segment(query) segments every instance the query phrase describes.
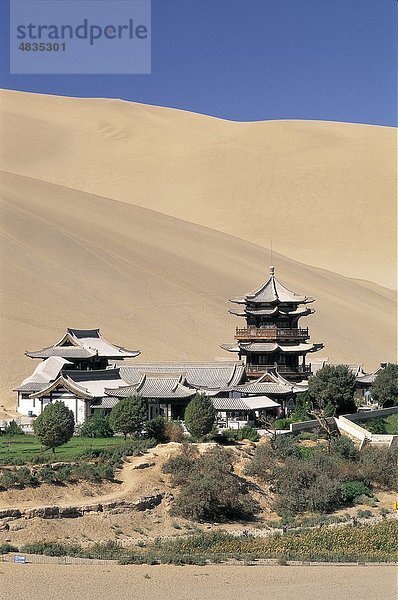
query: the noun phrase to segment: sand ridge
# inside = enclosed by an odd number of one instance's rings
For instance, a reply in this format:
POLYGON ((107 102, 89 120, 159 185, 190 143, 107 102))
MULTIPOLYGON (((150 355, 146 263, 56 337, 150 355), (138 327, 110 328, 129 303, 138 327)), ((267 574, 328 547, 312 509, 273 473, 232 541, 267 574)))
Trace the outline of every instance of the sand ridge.
POLYGON ((111 99, 82 99, 9 91, 1 92, 1 164, 7 171, 140 206, 230 234, 268 248, 272 237, 274 249, 299 261, 351 277, 373 281, 393 288, 396 283, 396 188, 397 161, 396 130, 390 127, 319 121, 282 121, 234 122, 183 111, 111 99))

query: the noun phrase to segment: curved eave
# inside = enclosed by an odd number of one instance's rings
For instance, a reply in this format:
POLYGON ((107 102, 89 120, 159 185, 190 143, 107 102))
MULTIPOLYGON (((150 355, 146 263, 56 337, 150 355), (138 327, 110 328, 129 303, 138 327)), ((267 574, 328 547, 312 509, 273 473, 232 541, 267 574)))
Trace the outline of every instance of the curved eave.
POLYGON ((29 351, 25 352, 25 355, 31 358, 39 358, 44 359, 49 358, 54 356, 63 358, 68 359, 86 359, 96 357, 98 353, 83 349, 78 346, 68 346, 64 347, 60 346, 53 346, 37 351, 29 351), (76 350, 81 350, 81 353, 78 352, 74 355, 66 350, 66 348, 76 350))
POLYGON ((229 352, 238 352, 240 351, 240 347, 238 345, 234 344, 221 344, 220 347, 225 350, 229 352))
POLYGON ((56 388, 63 387, 75 395, 84 399, 94 399, 94 396, 92 394, 88 393, 86 389, 82 387, 77 385, 70 380, 60 375, 56 380, 46 387, 39 391, 29 395, 30 398, 39 398, 48 394, 56 388))

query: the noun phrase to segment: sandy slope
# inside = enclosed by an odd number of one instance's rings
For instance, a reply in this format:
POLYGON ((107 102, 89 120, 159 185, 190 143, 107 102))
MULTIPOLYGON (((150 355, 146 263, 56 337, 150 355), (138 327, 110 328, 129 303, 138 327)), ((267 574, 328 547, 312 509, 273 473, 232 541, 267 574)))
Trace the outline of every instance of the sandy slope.
MULTIPOLYGON (((52 343, 60 337, 66 327, 90 327, 101 326, 104 336, 129 348, 141 348, 142 360, 163 359, 211 360, 216 356, 232 357, 219 348, 219 343, 232 341, 235 327, 241 320, 228 313, 228 297, 251 289, 267 277, 270 253, 261 247, 232 236, 127 204, 14 175, 5 175, 2 182, 1 233, 1 267, 2 307, 0 361, 1 371, 1 404, 13 406, 15 400, 10 390, 32 371, 36 362, 23 356, 24 350, 34 350, 52 343)), ((300 264, 274 253, 278 278, 293 289, 315 296, 317 313, 303 322, 311 327, 313 340, 325 341, 326 348, 320 353, 334 361, 363 362, 370 368, 375 367, 380 360, 395 360, 394 293, 377 285, 350 279, 300 264)))
POLYGON ((396 132, 393 128, 317 121, 274 121, 251 123, 235 123, 182 111, 114 100, 76 99, 4 91, 1 97, 3 168, 10 172, 74 188, 148 208, 228 233, 268 248, 272 240, 274 249, 296 260, 348 276, 373 281, 393 288, 396 276, 396 132))

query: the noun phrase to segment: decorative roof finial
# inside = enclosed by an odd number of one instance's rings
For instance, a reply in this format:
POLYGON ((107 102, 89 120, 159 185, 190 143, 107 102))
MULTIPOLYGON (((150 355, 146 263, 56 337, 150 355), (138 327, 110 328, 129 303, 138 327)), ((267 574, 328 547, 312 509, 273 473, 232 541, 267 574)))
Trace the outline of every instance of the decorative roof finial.
POLYGON ((273 276, 274 276, 275 268, 274 266, 271 266, 269 267, 270 271, 270 275, 273 276))

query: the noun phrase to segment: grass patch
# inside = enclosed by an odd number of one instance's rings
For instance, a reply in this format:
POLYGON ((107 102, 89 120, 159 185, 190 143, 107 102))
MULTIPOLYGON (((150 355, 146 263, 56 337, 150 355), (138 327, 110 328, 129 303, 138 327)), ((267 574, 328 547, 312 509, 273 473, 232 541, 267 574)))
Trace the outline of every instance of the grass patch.
POLYGON ((105 438, 95 438, 74 436, 65 444, 56 449, 55 458, 50 448, 44 451, 37 437, 33 435, 16 435, 12 436, 4 435, 0 435, 0 464, 25 464, 31 462, 36 462, 35 458, 41 458, 53 461, 72 461, 92 452, 113 449, 124 444, 123 438, 119 437, 105 438))

